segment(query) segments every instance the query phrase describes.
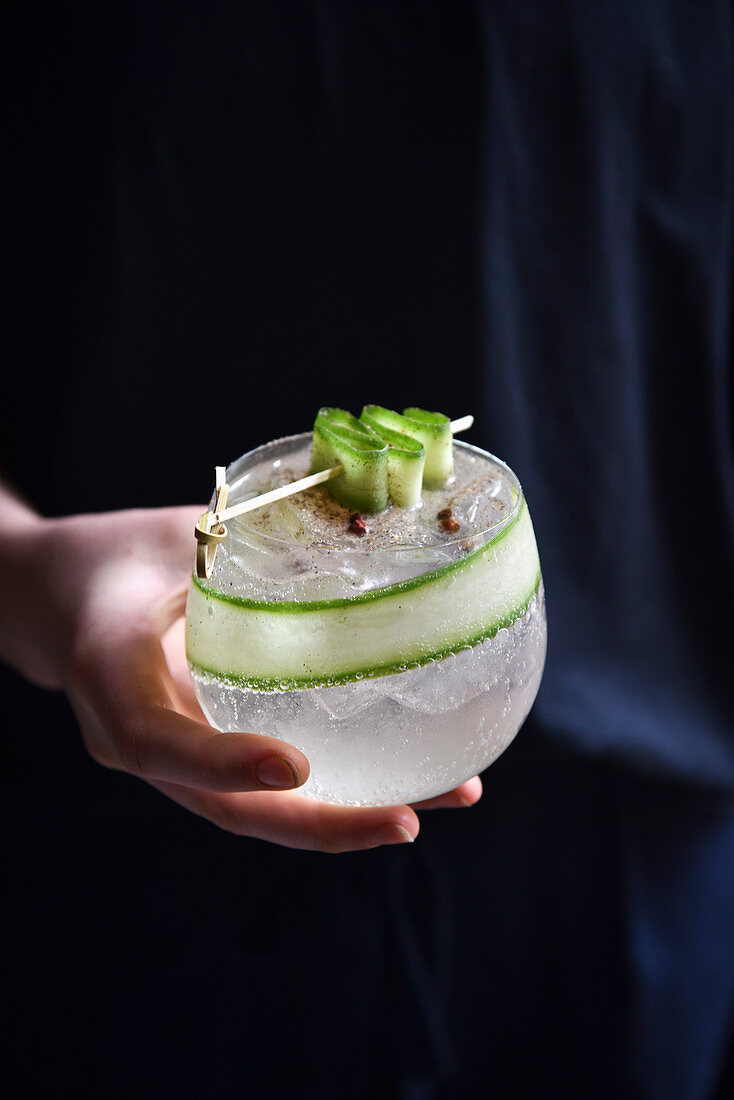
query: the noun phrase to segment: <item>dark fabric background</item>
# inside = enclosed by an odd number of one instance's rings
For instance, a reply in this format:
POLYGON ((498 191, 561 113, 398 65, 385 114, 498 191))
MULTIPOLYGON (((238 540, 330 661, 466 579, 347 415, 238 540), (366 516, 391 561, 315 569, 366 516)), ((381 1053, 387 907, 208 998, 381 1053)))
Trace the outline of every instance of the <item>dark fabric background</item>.
POLYGON ((523 481, 538 534, 553 631, 547 673, 534 714, 551 739, 661 775, 734 790, 734 707, 719 626, 734 610, 734 486, 730 410, 734 107, 731 94, 732 22, 729 4, 646 3, 550 4, 129 4, 16 14, 11 137, 13 400, 3 433, 4 467, 47 514, 209 499, 214 467, 273 437, 308 429, 319 405, 416 404, 478 419, 469 437, 507 460, 523 481))
POLYGON ((481 66, 476 13, 465 6, 367 4, 172 4, 164 2, 50 9, 40 21, 25 8, 16 14, 17 71, 11 115, 14 146, 14 327, 21 337, 15 358, 24 417, 11 419, 5 442, 11 469, 34 479, 34 500, 51 512, 208 499, 213 466, 273 437, 308 429, 321 402, 358 406, 369 391, 399 405, 422 402, 478 411, 481 346, 479 198, 481 155, 481 66), (213 420, 213 435, 198 430, 205 410, 213 420), (164 466, 164 489, 150 475, 164 466), (40 403, 39 372, 47 388, 40 403))

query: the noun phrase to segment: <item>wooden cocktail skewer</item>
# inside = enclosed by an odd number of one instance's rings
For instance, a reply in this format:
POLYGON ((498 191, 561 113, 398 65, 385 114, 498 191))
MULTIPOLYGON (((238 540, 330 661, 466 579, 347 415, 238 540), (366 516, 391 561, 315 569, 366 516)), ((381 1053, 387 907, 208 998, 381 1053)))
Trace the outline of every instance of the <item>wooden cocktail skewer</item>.
POLYGON ((233 517, 272 503, 280 499, 323 483, 337 476, 344 469, 340 464, 308 476, 275 489, 261 494, 220 511, 215 511, 212 515, 212 523, 221 523, 233 517))
POLYGON ((469 429, 474 424, 474 416, 470 414, 450 422, 450 427, 453 435, 469 429))
MULTIPOLYGON (((194 533, 197 541, 196 574, 200 580, 210 577, 218 544, 228 535, 224 521, 275 502, 286 497, 323 483, 339 475, 343 469, 341 464, 310 475, 273 490, 260 494, 227 508, 226 503, 229 491, 224 467, 216 467, 216 496, 213 510, 202 513, 197 522, 194 533)), ((471 414, 450 422, 452 434, 467 430, 475 420, 471 414)))

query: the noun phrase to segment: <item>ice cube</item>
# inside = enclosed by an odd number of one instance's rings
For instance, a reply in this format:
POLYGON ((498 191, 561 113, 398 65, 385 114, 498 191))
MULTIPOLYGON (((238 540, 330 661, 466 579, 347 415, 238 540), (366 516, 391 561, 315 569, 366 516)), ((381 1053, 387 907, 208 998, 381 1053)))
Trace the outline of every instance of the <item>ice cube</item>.
POLYGON ((333 718, 340 721, 349 718, 390 693, 389 685, 384 681, 396 679, 392 676, 361 680, 354 683, 319 689, 313 692, 315 701, 333 718))

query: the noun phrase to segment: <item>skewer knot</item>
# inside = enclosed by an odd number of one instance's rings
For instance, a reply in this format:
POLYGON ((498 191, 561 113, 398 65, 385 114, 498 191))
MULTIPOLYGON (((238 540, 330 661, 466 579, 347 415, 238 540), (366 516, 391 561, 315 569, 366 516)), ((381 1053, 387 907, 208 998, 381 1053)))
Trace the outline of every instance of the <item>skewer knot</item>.
POLYGON ((226 484, 224 469, 218 466, 217 473, 216 494, 213 510, 202 513, 195 526, 194 534, 197 541, 196 548, 196 574, 199 579, 208 579, 211 574, 218 545, 227 537, 227 527, 221 522, 213 524, 214 516, 225 508, 230 487, 226 484))

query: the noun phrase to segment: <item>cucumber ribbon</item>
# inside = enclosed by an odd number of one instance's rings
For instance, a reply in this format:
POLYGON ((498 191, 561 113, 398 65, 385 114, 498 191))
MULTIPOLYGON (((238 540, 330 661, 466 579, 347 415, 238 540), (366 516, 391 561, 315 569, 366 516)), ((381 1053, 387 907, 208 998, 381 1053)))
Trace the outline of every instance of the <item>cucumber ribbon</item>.
POLYGON ((186 648, 191 668, 249 690, 273 691, 332 686, 395 673, 440 659, 485 641, 526 613, 540 587, 540 563, 527 505, 521 500, 498 532, 464 556, 418 576, 350 597, 310 601, 267 601, 235 596, 194 579, 188 597, 186 648))

